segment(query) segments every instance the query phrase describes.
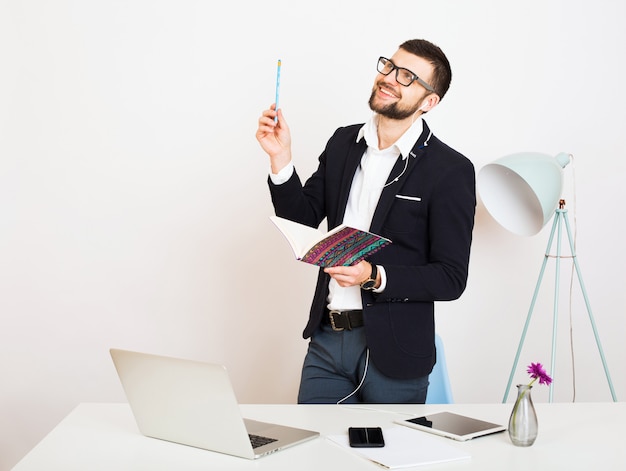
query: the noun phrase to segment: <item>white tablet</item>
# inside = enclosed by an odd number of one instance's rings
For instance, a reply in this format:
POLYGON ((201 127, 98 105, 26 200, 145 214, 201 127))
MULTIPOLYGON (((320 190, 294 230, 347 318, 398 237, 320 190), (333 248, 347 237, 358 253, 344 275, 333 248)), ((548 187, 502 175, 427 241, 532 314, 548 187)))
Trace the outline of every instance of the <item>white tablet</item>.
POLYGON ((460 441, 465 441, 477 437, 499 432, 506 430, 505 426, 449 412, 439 412, 423 416, 397 420, 396 423, 417 429, 460 441))

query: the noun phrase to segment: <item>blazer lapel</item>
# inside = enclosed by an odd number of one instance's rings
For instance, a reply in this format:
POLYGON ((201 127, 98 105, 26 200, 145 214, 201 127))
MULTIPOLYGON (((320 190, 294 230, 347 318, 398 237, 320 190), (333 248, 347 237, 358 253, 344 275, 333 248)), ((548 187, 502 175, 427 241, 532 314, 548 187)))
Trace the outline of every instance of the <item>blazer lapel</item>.
POLYGON ((393 168, 387 181, 387 186, 383 189, 370 226, 372 232, 377 233, 381 230, 387 214, 395 198, 396 194, 400 191, 409 175, 413 172, 418 162, 424 155, 427 148, 426 140, 430 137, 430 130, 424 121, 424 128, 423 132, 418 139, 406 160, 399 156, 393 168))

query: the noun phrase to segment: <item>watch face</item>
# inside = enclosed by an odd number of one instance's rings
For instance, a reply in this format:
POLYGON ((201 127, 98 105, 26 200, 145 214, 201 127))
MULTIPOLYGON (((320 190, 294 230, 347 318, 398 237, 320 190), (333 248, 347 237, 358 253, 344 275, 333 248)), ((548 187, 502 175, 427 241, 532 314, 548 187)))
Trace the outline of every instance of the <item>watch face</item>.
POLYGON ((371 290, 375 288, 375 286, 376 280, 375 280, 370 279, 365 281, 361 284, 361 288, 367 290, 371 290))

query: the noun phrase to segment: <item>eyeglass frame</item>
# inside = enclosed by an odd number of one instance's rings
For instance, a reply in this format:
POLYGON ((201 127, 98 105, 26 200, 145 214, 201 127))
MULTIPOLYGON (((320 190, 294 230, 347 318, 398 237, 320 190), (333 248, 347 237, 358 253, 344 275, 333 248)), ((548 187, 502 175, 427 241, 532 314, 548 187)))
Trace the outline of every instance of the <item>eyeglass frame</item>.
MULTIPOLYGON (((418 76, 413 72, 403 67, 399 67, 393 63, 390 59, 380 56, 377 62, 377 72, 383 75, 387 76, 395 70, 396 72, 396 80, 401 86, 409 87, 412 83, 416 81, 424 87, 428 91, 432 93, 437 93, 434 88, 418 76), (406 71, 413 76, 412 80, 407 84, 398 81, 398 74, 400 70, 406 71), (391 64, 392 68, 389 72, 385 73, 378 69, 382 61, 386 61, 387 63, 391 64)), ((387 64, 383 64, 383 68, 384 66, 387 64)))

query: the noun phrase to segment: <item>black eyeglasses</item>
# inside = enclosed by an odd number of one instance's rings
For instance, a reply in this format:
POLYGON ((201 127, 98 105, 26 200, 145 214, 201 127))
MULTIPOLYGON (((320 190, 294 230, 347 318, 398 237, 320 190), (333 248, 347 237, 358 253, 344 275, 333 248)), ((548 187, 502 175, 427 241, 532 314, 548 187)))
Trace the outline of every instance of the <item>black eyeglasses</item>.
POLYGON ((394 69, 396 72, 396 81, 400 84, 406 87, 410 86, 415 80, 430 92, 435 93, 437 92, 431 86, 408 69, 396 66, 391 60, 381 56, 378 60, 377 67, 377 71, 383 75, 388 76, 394 69))

